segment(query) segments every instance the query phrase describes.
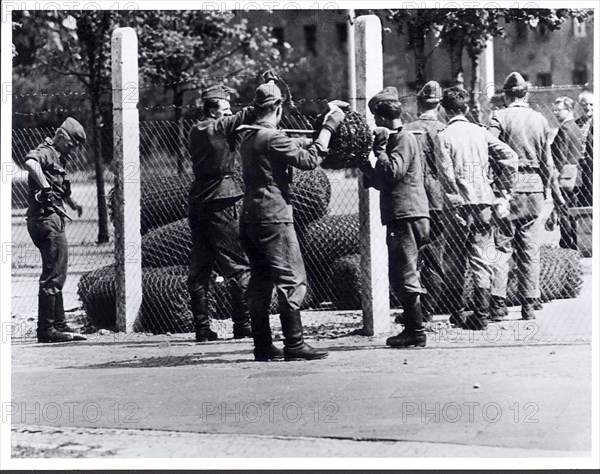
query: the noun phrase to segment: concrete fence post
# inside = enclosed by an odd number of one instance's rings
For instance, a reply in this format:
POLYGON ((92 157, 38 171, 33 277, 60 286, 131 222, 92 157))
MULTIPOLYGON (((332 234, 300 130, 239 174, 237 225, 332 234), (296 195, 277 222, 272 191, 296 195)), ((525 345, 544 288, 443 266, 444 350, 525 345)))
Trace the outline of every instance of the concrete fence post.
MULTIPOLYGON (((362 304, 363 314, 363 333, 369 336, 390 332, 390 313, 388 267, 388 258, 385 227, 380 223, 379 194, 377 190, 364 188, 361 173, 358 186, 359 200, 362 304)), ((374 127, 374 118, 367 107, 368 99, 383 88, 382 24, 376 15, 365 15, 357 18, 355 26, 356 72, 356 110, 366 116, 369 124, 374 127)))
POLYGON ((139 148, 139 116, 137 106, 139 98, 138 57, 138 42, 134 29, 128 27, 114 29, 111 40, 113 109, 114 127, 113 131, 115 174, 115 206, 114 210, 116 273, 116 297, 117 331, 132 332, 134 322, 138 315, 142 301, 141 237, 140 228, 140 171, 139 148))

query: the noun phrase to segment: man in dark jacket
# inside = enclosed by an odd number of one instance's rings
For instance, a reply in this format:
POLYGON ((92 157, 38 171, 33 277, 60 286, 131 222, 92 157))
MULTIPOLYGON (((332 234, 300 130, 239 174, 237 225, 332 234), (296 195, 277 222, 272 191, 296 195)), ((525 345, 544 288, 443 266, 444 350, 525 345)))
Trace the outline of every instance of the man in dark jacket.
POLYGON ((240 149, 242 160, 245 189, 241 219, 241 232, 242 244, 250 260, 251 274, 248 290, 248 303, 251 316, 255 361, 266 361, 284 358, 288 360, 321 359, 327 356, 327 352, 315 349, 304 342, 300 308, 306 292, 306 274, 294 226, 290 190, 291 167, 307 170, 315 169, 325 157, 331 135, 344 119, 344 113, 334 104, 330 105, 330 111, 325 117, 323 128, 315 141, 291 138, 277 128, 282 116, 283 95, 274 80, 256 89, 254 101, 257 119, 253 125, 244 127, 240 149), (273 288, 277 290, 284 343, 283 354, 272 342, 269 320, 269 310, 273 288))
POLYGON ((27 226, 30 237, 41 254, 43 267, 39 282, 37 341, 44 343, 60 342, 86 339, 67 325, 65 316, 62 290, 67 277, 68 263, 68 244, 65 231, 65 221, 64 202, 81 215, 82 208, 71 197, 70 183, 65 168, 65 161, 74 150, 86 140, 86 134, 81 124, 69 116, 56 131, 53 139, 48 138, 34 150, 30 151, 25 158, 24 167, 28 172, 28 195, 27 226))
POLYGON ((373 150, 376 160, 375 167, 368 161, 361 165, 364 176, 365 187, 373 187, 380 191, 380 208, 382 224, 387 227, 387 241, 389 260, 389 276, 391 289, 398 297, 404 309, 404 330, 399 334, 387 339, 386 345, 399 348, 426 345, 426 337, 423 327, 423 317, 420 296, 425 291, 421 283, 417 262, 420 248, 427 242, 429 231, 429 206, 423 180, 423 172, 419 146, 414 134, 403 130, 401 118, 402 109, 396 88, 387 87, 370 99, 368 105, 375 118, 376 126, 373 150))
POLYGON ((231 89, 221 86, 215 86, 202 93, 204 119, 193 126, 189 138, 189 149, 195 179, 189 192, 189 209, 188 214, 193 243, 188 281, 196 332, 196 342, 217 340, 217 334, 210 329, 207 294, 212 272, 216 264, 218 271, 228 280, 232 299, 233 334, 235 339, 252 336, 246 298, 246 292, 250 275, 249 265, 239 240, 239 222, 235 204, 244 194, 233 177, 239 155, 235 148, 236 127, 255 119, 252 107, 245 108, 233 115, 230 106, 231 89))
MULTIPOLYGON (((553 102, 552 110, 559 123, 559 128, 551 147, 552 155, 559 177, 559 183, 567 208, 578 207, 579 190, 581 185, 581 166, 583 147, 583 139, 581 130, 574 118, 574 101, 568 97, 559 97, 553 102)), ((560 225, 561 237, 559 247, 577 250, 577 220, 565 212, 560 214, 560 225)))
POLYGON ((578 102, 583 113, 575 120, 576 124, 580 127, 582 135, 582 158, 580 163, 581 177, 581 185, 579 189, 578 204, 583 207, 592 206, 593 202, 593 119, 594 95, 592 91, 586 90, 581 92, 578 98, 578 102))
POLYGON ((444 230, 443 212, 444 196, 439 179, 434 146, 436 135, 446 127, 438 118, 439 103, 442 97, 442 89, 436 81, 428 81, 417 94, 417 103, 419 114, 418 119, 405 125, 404 130, 418 132, 415 134, 420 146, 425 190, 428 198, 430 218, 430 230, 428 243, 422 248, 423 262, 421 273, 422 281, 427 293, 423 295, 422 301, 424 320, 429 321, 436 307, 436 301, 447 291, 444 279, 444 261, 446 237, 444 230))
POLYGON ((535 319, 535 304, 540 295, 539 279, 540 275, 539 244, 538 237, 541 223, 540 216, 547 187, 551 189, 556 205, 560 206, 564 204, 558 185, 550 151, 548 122, 542 114, 531 109, 527 101, 528 85, 520 73, 514 72, 508 75, 503 85, 503 91, 506 108, 495 111, 488 126, 489 131, 517 152, 519 162, 517 178, 510 207, 511 212, 508 218, 498 220, 496 243, 499 257, 495 263, 492 284, 492 300, 491 311, 493 320, 499 320, 507 314, 506 301, 509 265, 514 247, 518 277, 518 289, 521 301, 521 313, 523 320, 535 319))

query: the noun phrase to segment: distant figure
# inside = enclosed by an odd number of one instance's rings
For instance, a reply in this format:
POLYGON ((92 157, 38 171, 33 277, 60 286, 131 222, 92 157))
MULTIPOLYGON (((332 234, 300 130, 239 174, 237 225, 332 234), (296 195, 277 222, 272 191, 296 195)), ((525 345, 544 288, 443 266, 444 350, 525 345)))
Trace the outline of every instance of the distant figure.
POLYGON ((579 206, 592 206, 593 202, 593 112, 594 94, 590 91, 584 91, 578 96, 578 101, 583 113, 575 121, 580 128, 582 133, 582 145, 583 149, 580 163, 581 179, 581 185, 579 189, 579 197, 578 195, 579 206))
MULTIPOLYGON (((567 208, 578 207, 579 190, 581 185, 581 175, 580 164, 582 159, 583 143, 581 130, 574 118, 574 101, 568 97, 559 97, 553 103, 552 110, 559 124, 559 129, 551 146, 553 160, 559 175, 559 183, 562 194, 566 201, 567 208)), ((560 213, 559 220, 561 234, 560 247, 577 250, 577 219, 567 213, 560 213)))

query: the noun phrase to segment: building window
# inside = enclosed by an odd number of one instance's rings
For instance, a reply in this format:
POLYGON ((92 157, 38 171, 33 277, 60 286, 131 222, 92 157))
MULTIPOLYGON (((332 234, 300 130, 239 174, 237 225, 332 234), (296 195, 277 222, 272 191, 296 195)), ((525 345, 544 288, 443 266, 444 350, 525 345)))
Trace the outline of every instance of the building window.
POLYGON ((337 23, 336 26, 338 45, 341 47, 345 46, 347 42, 348 36, 348 26, 346 22, 342 23, 337 23))
POLYGON ((311 52, 315 57, 317 54, 317 30, 316 25, 312 24, 310 25, 304 25, 305 45, 307 50, 311 52))
POLYGON ((547 86, 551 86, 552 84, 552 77, 551 73, 538 73, 537 76, 537 86, 541 86, 542 87, 547 86))
POLYGON ((285 45, 285 36, 284 29, 281 27, 276 27, 272 28, 272 35, 273 37, 276 41, 275 47, 283 54, 286 50, 285 45))
POLYGON ((572 80, 573 84, 580 85, 586 84, 588 81, 588 70, 586 65, 576 65, 572 73, 572 80))

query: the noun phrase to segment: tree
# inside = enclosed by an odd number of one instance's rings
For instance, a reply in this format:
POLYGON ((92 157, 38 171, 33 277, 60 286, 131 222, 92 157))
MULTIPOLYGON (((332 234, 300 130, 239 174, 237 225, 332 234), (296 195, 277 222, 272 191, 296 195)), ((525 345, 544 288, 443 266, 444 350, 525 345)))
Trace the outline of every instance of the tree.
POLYGON ((16 52, 14 66, 22 74, 34 76, 51 73, 55 75, 76 78, 84 87, 88 97, 91 119, 91 148, 95 154, 99 230, 98 243, 108 242, 109 236, 104 177, 105 163, 111 159, 105 152, 100 131, 104 123, 112 123, 112 109, 101 105, 111 100, 110 51, 110 36, 115 27, 130 26, 136 29, 139 40, 141 85, 158 84, 174 92, 175 118, 181 120, 184 92, 192 88, 201 87, 225 80, 231 85, 236 86, 259 73, 260 69, 269 65, 285 67, 271 39, 270 31, 267 27, 250 29, 246 21, 234 12, 220 11, 63 11, 14 11, 13 35, 16 52))
POLYGON ((428 35, 432 32, 437 32, 444 19, 441 10, 437 9, 420 9, 416 10, 404 9, 399 10, 388 10, 387 19, 395 26, 396 32, 400 35, 407 35, 414 52, 415 62, 415 78, 417 89, 425 84, 425 69, 427 61, 430 56, 439 43, 435 44, 430 53, 426 54, 426 40, 428 35))

